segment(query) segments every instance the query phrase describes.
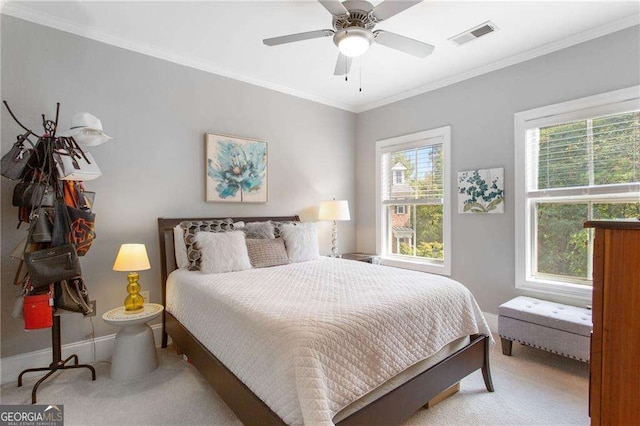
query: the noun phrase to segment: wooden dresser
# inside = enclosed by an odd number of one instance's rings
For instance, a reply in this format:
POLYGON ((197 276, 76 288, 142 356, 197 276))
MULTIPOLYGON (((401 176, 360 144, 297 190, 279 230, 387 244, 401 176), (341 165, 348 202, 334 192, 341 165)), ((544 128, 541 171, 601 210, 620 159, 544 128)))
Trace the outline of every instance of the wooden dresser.
POLYGON ((590 365, 590 413, 592 425, 617 425, 638 424, 640 420, 640 220, 610 220, 608 221, 590 221, 585 223, 585 227, 595 228, 593 279, 593 333, 591 342, 590 365))

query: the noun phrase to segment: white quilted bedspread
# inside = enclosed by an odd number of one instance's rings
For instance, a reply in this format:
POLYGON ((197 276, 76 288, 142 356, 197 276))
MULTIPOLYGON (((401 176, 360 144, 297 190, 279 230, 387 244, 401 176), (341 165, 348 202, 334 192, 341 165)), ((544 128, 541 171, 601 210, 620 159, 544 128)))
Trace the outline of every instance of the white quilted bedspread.
POLYGON ((278 415, 288 424, 331 425, 333 416, 343 408, 417 362, 431 356, 448 343, 462 336, 477 333, 491 334, 472 294, 461 284, 441 276, 327 257, 320 260, 238 272, 210 275, 182 270, 173 271, 167 282, 167 309, 199 340, 278 415))

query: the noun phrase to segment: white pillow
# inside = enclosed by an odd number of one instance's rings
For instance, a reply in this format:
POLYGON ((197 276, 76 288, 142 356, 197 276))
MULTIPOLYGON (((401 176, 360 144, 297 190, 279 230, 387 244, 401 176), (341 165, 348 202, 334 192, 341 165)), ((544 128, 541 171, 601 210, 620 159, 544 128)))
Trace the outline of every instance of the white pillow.
POLYGON ((299 223, 297 224, 286 224, 281 226, 280 232, 285 242, 288 257, 290 262, 293 263, 320 259, 317 232, 315 223, 299 223))
POLYGON ((252 268, 246 246, 244 233, 240 231, 216 233, 218 232, 199 232, 194 236, 194 240, 201 253, 201 265, 200 269, 202 273, 209 274, 244 270, 252 268))
POLYGON ((184 232, 183 228, 179 224, 174 229, 174 248, 175 254, 176 264, 179 269, 188 269, 190 264, 187 254, 187 249, 186 244, 184 240, 184 232))

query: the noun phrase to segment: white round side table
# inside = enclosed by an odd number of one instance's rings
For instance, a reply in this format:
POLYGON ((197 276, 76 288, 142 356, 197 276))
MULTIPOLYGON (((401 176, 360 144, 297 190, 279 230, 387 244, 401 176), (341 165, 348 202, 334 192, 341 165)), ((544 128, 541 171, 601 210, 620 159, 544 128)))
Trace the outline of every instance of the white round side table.
POLYGON ((139 378, 155 370, 158 365, 158 361, 153 333, 147 323, 160 315, 164 308, 161 304, 145 303, 143 312, 127 314, 124 306, 113 309, 103 314, 102 318, 107 324, 121 328, 116 335, 115 345, 110 374, 110 378, 118 380, 129 380, 139 378))

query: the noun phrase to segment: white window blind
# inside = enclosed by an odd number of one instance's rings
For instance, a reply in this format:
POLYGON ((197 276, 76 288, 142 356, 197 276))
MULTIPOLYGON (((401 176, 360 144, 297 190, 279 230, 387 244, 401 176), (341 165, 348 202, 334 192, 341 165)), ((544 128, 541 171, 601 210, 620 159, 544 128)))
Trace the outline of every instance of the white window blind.
POLYGON ((383 204, 395 204, 405 202, 431 204, 443 202, 443 144, 439 137, 436 141, 430 140, 409 149, 393 150, 382 154, 382 164, 381 171, 383 204), (404 173, 404 179, 397 179, 399 173, 404 173))
POLYGON ((640 216, 640 86, 628 88, 521 112, 515 115, 516 189, 516 286, 520 288, 590 300, 593 272, 593 233, 582 225, 588 220, 632 219, 640 216))
POLYGON ((528 152, 527 174, 529 178, 527 184, 529 195, 535 197, 542 197, 558 195, 572 196, 599 195, 609 193, 637 191, 637 184, 640 180, 640 112, 635 112, 599 117, 532 129, 527 130, 528 152))

